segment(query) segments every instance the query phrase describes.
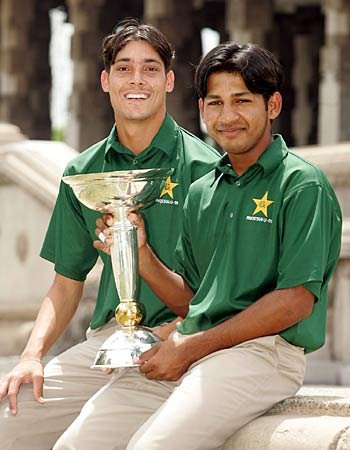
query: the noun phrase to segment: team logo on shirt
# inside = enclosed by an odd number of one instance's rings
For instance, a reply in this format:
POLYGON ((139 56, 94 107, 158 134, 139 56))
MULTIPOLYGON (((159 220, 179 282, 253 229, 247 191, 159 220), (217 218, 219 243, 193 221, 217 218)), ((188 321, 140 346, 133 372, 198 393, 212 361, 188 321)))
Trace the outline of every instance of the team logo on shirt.
POLYGON ((178 205, 178 201, 174 199, 174 194, 173 192, 175 188, 180 184, 172 182, 170 175, 165 181, 164 186, 161 192, 160 197, 160 198, 156 200, 156 202, 164 204, 173 204, 178 205), (166 198, 163 199, 163 197, 170 197, 170 199, 166 198))
POLYGON ((268 196, 268 191, 266 191, 264 195, 260 198, 254 198, 252 199, 255 204, 255 209, 251 216, 247 216, 246 219, 251 221, 255 221, 268 223, 272 223, 272 218, 271 220, 268 216, 268 209, 274 202, 275 201, 269 199, 268 196), (265 217, 257 216, 258 213, 262 213, 265 217))

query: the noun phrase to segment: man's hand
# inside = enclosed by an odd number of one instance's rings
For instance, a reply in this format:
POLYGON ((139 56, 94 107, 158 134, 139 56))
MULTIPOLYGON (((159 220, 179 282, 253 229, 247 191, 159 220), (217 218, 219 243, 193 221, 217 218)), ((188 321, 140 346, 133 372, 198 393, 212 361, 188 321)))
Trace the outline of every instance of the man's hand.
POLYGON ((141 248, 146 246, 147 242, 147 236, 145 228, 145 225, 140 212, 134 211, 130 211, 128 214, 128 218, 131 223, 137 227, 137 232, 138 248, 141 249, 141 248))
POLYGON ((22 384, 33 384, 33 392, 35 400, 39 403, 44 403, 43 394, 43 384, 44 376, 43 378, 44 371, 41 362, 36 360, 21 360, 2 381, 0 385, 0 404, 7 394, 10 410, 13 415, 17 415, 17 395, 22 384))
POLYGON ((109 215, 103 215, 102 217, 97 219, 96 224, 95 235, 99 239, 93 242, 93 246, 98 250, 102 251, 110 256, 110 248, 112 244, 112 239, 111 232, 109 227, 113 224, 113 216, 109 215))
POLYGON ((175 341, 171 337, 167 340, 154 345, 151 349, 143 353, 135 362, 140 364, 140 372, 144 374, 148 379, 164 380, 169 381, 176 381, 186 372, 190 365, 194 362, 195 358, 192 357, 190 342, 191 336, 183 336, 175 341))
POLYGON ((177 317, 177 318, 170 322, 157 327, 152 330, 152 333, 164 341, 168 339, 171 333, 172 333, 177 330, 177 325, 181 323, 183 319, 181 317, 177 317))
MULTIPOLYGON (((113 216, 106 214, 96 220, 96 224, 95 235, 99 239, 93 242, 93 246, 98 250, 102 251, 110 256, 112 241, 112 234, 110 228, 114 223, 113 216)), ((145 246, 147 242, 147 237, 144 222, 139 212, 130 211, 128 214, 128 218, 131 223, 137 226, 137 230, 138 248, 145 246)))

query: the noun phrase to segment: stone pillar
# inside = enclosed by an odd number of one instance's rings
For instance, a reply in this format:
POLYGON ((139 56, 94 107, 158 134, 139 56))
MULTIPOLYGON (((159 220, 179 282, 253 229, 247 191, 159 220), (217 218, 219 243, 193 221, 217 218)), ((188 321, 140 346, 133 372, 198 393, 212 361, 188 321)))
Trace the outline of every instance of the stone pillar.
POLYGON ((348 122, 348 118, 350 114, 350 54, 349 50, 350 28, 350 0, 323 0, 323 8, 326 20, 325 29, 325 45, 322 49, 321 54, 321 80, 318 139, 320 144, 324 144, 333 143, 350 140, 350 128, 348 122))
POLYGON ((312 120, 312 105, 310 104, 309 93, 309 85, 312 80, 312 69, 311 60, 307 57, 310 53, 309 42, 308 36, 304 34, 302 35, 296 35, 294 41, 294 46, 295 62, 292 74, 292 81, 295 91, 295 107, 292 112, 292 127, 294 139, 294 145, 298 146, 307 144, 312 120))
POLYGON ((194 90, 194 66, 198 63, 201 53, 200 25, 198 22, 195 8, 190 0, 188 1, 175 2, 171 0, 144 0, 144 21, 155 26, 163 32, 174 48, 176 53, 176 57, 174 66, 175 76, 175 88, 174 92, 168 95, 168 109, 178 123, 196 134, 200 133, 197 101, 194 90))
POLYGON ((37 0, 29 0, 25 2, 18 0, 2 0, 0 4, 0 68, 1 72, 0 95, 0 119, 15 124, 21 128, 25 134, 32 138, 48 138, 50 134, 49 101, 50 72, 48 58, 49 32, 49 20, 47 2, 41 2, 37 0))
POLYGON ((272 25, 273 4, 272 0, 226 0, 226 28, 231 40, 235 40, 242 43, 252 42, 264 46, 265 44, 266 34, 270 29, 272 25))
POLYGON ((73 80, 73 87, 70 102, 70 110, 66 136, 66 141, 74 148, 81 151, 104 137, 108 132, 113 122, 113 116, 111 112, 111 121, 105 121, 105 111, 108 98, 102 91, 100 84, 100 73, 102 68, 101 57, 101 43, 104 33, 99 28, 99 20, 104 0, 96 0, 87 2, 83 0, 67 0, 69 19, 74 26, 74 33, 72 38, 73 80))

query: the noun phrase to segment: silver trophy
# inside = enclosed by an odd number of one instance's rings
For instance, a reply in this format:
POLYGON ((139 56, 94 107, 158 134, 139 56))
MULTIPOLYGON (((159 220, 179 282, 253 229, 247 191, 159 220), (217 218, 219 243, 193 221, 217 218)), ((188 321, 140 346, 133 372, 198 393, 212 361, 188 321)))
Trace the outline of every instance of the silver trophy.
POLYGON ((135 226, 128 220, 127 215, 130 210, 137 210, 151 206, 159 196, 165 181, 171 174, 173 169, 161 169, 150 169, 84 174, 63 177, 63 181, 71 186, 75 195, 83 205, 93 210, 106 214, 113 214, 114 222, 111 228, 112 238, 111 254, 113 273, 120 302, 115 311, 115 318, 121 328, 106 340, 97 353, 93 367, 104 368, 129 367, 135 366, 134 359, 160 340, 146 327, 138 326, 142 319, 142 311, 138 299, 139 284, 138 263, 137 231, 135 226))

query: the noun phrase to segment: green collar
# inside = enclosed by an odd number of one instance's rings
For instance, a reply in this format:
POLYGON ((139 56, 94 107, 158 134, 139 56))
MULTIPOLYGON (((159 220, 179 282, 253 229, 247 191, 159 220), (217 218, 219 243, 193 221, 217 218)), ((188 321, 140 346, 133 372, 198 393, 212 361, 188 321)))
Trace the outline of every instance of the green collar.
MULTIPOLYGON (((241 177, 245 177, 245 174, 250 173, 261 167, 265 174, 273 171, 281 162, 288 154, 288 149, 284 140, 280 134, 274 134, 272 142, 260 156, 259 159, 242 174, 241 177)), ((226 153, 220 160, 217 165, 216 169, 217 177, 221 174, 225 174, 233 176, 235 178, 239 178, 235 172, 232 167, 229 159, 226 153)))
MULTIPOLYGON (((160 150, 170 157, 173 153, 173 150, 176 145, 178 136, 178 125, 169 114, 166 114, 165 118, 158 132, 148 147, 143 150, 138 156, 137 154, 138 160, 142 160, 144 156, 146 156, 154 149, 160 150)), ((131 151, 119 142, 117 134, 116 125, 114 125, 107 139, 105 151, 105 159, 107 159, 110 151, 114 151, 120 154, 128 154, 132 156, 136 156, 131 151)))

